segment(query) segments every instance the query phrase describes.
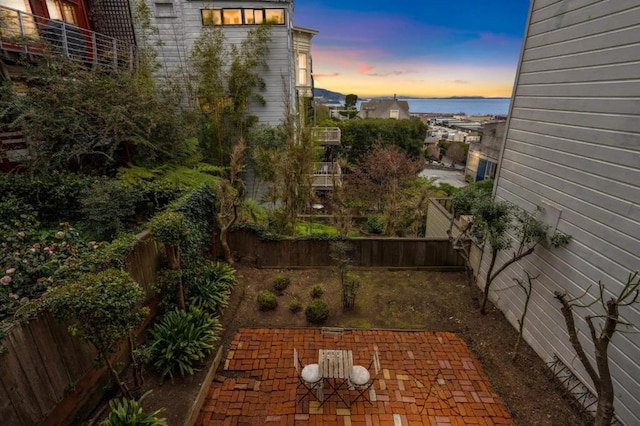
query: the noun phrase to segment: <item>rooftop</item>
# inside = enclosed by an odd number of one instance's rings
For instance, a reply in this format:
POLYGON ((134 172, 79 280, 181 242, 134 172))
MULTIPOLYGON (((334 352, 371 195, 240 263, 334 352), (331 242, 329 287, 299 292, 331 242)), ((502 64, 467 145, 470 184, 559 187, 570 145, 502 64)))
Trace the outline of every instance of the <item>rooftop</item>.
MULTIPOLYGON (((378 425, 400 426, 415 425, 515 425, 499 397, 492 389, 477 360, 464 342, 453 333, 398 330, 358 330, 346 329, 340 333, 326 333, 321 329, 294 328, 288 329, 245 328, 239 330, 230 346, 226 359, 214 379, 196 425, 290 425, 297 424, 361 426, 378 425), (294 371, 293 348, 298 350, 302 364, 317 362, 318 349, 349 349, 353 351, 353 364, 368 365, 375 348, 379 350, 381 371, 374 384, 370 404, 360 399, 349 407, 335 397, 328 399, 321 408, 310 396, 300 401, 304 388, 297 389, 298 379, 294 371)), ((351 398, 355 391, 348 391, 351 398)))

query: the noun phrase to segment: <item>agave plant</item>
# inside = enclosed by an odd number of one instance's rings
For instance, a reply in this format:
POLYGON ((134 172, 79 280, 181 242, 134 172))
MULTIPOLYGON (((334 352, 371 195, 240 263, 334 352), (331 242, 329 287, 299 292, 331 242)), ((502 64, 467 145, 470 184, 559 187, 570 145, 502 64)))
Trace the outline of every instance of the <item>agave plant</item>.
POLYGON ((173 375, 177 372, 184 376, 193 374, 197 363, 203 360, 213 349, 213 345, 219 338, 222 328, 218 319, 193 306, 187 311, 170 311, 150 331, 153 341, 150 350, 151 363, 161 372, 161 382, 168 376, 173 380, 173 375))
POLYGON ((109 402, 110 412, 107 418, 100 423, 100 426, 167 426, 166 419, 157 417, 165 408, 159 409, 149 414, 144 413, 141 405, 143 400, 152 391, 147 391, 138 401, 124 398, 121 399, 117 398, 109 402))

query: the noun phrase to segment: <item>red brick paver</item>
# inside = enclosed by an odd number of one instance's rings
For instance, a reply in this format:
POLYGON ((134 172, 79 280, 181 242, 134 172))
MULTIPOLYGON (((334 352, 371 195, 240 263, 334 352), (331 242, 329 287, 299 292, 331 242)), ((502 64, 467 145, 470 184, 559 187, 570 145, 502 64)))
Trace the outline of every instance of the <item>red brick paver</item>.
MULTIPOLYGON (((324 335, 320 329, 240 329, 232 342, 226 359, 211 385, 197 423, 204 426, 221 425, 274 425, 397 426, 424 425, 437 426, 480 425, 515 425, 497 394, 493 391, 478 362, 462 340, 452 333, 440 332, 381 330, 345 330, 342 336, 324 335), (375 347, 379 349, 381 370, 373 387, 374 393, 373 404, 360 400, 348 407, 336 398, 330 398, 321 408, 310 396, 300 401, 303 391, 297 387, 298 381, 293 365, 293 349, 297 348, 302 364, 317 362, 318 349, 352 349, 355 364, 368 366, 375 347)), ((354 397, 355 393, 345 390, 347 397, 354 397)))

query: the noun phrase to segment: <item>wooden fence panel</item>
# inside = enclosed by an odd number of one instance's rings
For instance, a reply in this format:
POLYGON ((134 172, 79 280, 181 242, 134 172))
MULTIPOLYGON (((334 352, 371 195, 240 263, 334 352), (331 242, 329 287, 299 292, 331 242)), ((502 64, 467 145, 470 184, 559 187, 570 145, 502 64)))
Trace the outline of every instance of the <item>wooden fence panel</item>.
MULTIPOLYGON (((25 371, 18 360, 19 354, 16 350, 15 343, 15 339, 8 338, 15 332, 8 332, 8 336, 3 341, 3 345, 7 348, 8 352, 0 357, 0 379, 9 397, 16 412, 21 420, 18 424, 29 425, 39 424, 43 420, 44 415, 39 405, 33 388, 28 380, 29 372, 25 371)), ((2 414, 4 418, 4 411, 2 414)))
POLYGON ((7 391, 4 384, 0 379, 0 412, 2 415, 2 422, 8 425, 19 425, 23 423, 22 419, 21 419, 16 411, 13 403, 11 399, 11 395, 7 391))
MULTIPOLYGON (((353 247, 350 253, 354 266, 369 267, 456 269, 464 267, 462 261, 451 247, 448 239, 396 238, 355 238, 347 241, 353 247)), ((261 239, 251 231, 239 230, 229 233, 229 244, 241 261, 254 264, 259 267, 274 268, 325 267, 336 264, 331 257, 331 241, 310 239, 286 239, 274 241, 261 239)))

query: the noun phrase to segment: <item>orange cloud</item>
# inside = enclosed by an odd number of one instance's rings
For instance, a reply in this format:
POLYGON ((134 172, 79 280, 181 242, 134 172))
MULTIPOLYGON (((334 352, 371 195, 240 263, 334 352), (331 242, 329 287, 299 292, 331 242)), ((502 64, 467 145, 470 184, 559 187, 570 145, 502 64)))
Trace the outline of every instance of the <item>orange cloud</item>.
POLYGON ((374 68, 375 67, 365 64, 359 64, 358 68, 358 72, 362 74, 366 74, 373 70, 374 68))

